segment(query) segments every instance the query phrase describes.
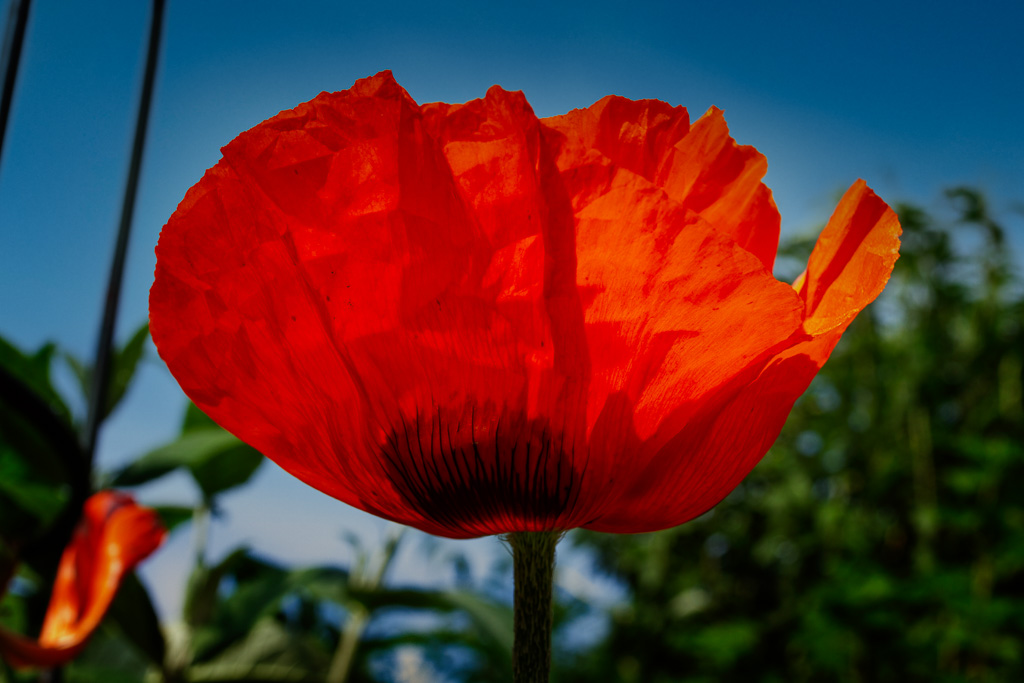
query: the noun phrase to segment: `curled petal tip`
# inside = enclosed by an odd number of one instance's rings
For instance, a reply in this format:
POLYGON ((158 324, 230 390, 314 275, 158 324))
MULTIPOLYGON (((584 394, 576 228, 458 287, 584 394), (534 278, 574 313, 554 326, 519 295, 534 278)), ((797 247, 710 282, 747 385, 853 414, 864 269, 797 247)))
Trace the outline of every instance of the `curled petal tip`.
POLYGON ((879 295, 888 281, 899 254, 901 227, 895 212, 868 187, 865 181, 859 179, 845 193, 814 247, 805 272, 794 284, 805 305, 805 329, 809 334, 818 335, 837 329, 843 330, 857 314, 879 295))

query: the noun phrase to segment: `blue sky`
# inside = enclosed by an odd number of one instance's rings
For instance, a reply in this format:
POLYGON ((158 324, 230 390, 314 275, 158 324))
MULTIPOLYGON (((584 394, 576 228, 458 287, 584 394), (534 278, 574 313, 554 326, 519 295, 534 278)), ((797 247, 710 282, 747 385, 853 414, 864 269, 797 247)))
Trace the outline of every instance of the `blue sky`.
MULTIPOLYGON (((555 115, 593 102, 610 93, 686 105, 694 119, 713 104, 722 108, 735 138, 764 152, 785 233, 806 232, 825 222, 840 192, 860 176, 889 202, 910 201, 933 208, 944 188, 965 183, 983 189, 1012 231, 1011 245, 1024 252, 1024 138, 1021 133, 1024 3, 990 1, 971 9, 953 2, 771 3, 414 3, 381 1, 372 3, 169 0, 154 106, 129 257, 119 328, 122 340, 145 319, 158 232, 186 191, 219 157, 219 148, 244 129, 327 90, 347 89, 355 79, 389 68, 417 101, 463 101, 481 96, 492 83, 524 91, 539 116, 555 115)), ((92 353, 125 178, 142 69, 149 4, 140 0, 70 2, 34 0, 0 171, 0 334, 28 349, 52 339, 79 356, 92 353)), ((213 530, 214 555, 243 540, 284 562, 347 561, 352 555, 338 535, 350 528, 372 540, 385 526, 294 481, 268 463, 252 486, 226 499, 226 517, 213 530)), ((135 387, 102 434, 100 465, 111 468, 173 435, 185 400, 153 352, 135 387)), ((188 540, 181 534, 146 568, 169 617, 176 606, 188 540)), ((144 500, 186 499, 194 494, 181 479, 143 490, 144 500)), ((476 558, 481 572, 499 547, 493 538, 451 546, 476 558)), ((446 563, 431 566, 439 582, 448 579, 446 563)), ((403 561, 411 577, 416 560, 411 550, 403 561)))

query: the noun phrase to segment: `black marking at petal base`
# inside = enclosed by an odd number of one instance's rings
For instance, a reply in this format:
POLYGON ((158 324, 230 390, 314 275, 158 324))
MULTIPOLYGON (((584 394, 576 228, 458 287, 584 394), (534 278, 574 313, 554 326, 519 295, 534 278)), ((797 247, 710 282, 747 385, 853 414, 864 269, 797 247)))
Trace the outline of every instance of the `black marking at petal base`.
POLYGON ((478 535, 524 531, 565 529, 580 498, 582 471, 577 471, 575 447, 566 452, 564 436, 544 419, 532 419, 490 406, 471 405, 454 409, 435 405, 430 411, 416 411, 414 416, 391 428, 380 444, 383 468, 398 493, 425 518, 452 531, 453 535, 478 535))

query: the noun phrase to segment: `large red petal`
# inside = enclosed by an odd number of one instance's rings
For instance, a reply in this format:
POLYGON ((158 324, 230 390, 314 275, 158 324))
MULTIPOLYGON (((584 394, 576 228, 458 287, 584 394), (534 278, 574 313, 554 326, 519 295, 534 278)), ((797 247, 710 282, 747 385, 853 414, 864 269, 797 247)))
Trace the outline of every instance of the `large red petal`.
POLYGON ((190 192, 162 233, 151 303, 152 336, 170 369, 199 408, 307 483, 364 510, 446 536, 475 536, 536 525, 561 526, 566 494, 555 491, 559 481, 575 481, 572 468, 574 406, 584 403, 582 322, 575 285, 571 214, 552 215, 542 193, 539 124, 522 95, 493 89, 486 98, 460 106, 417 105, 384 73, 342 93, 328 94, 257 126, 226 147, 224 159, 190 192), (521 491, 551 481, 536 498, 552 497, 549 510, 521 491), (551 434, 559 435, 553 453, 539 454, 551 434))
POLYGON ((73 659, 81 650, 106 613, 124 576, 158 547, 166 535, 154 511, 137 505, 128 494, 103 490, 89 498, 83 509, 83 516, 72 541, 62 555, 49 605, 38 642, 5 631, 0 628, 0 653, 15 667, 50 667, 59 666, 73 659))
POLYGON ((793 405, 828 358, 842 334, 853 318, 883 290, 898 256, 900 228, 896 214, 859 180, 844 196, 817 243, 809 261, 808 270, 795 284, 805 305, 804 337, 794 337, 794 344, 778 353, 760 372, 753 373, 705 403, 698 414, 653 458, 648 468, 635 479, 632 487, 588 528, 611 532, 651 531, 681 524, 713 507, 753 469, 777 437, 793 405))

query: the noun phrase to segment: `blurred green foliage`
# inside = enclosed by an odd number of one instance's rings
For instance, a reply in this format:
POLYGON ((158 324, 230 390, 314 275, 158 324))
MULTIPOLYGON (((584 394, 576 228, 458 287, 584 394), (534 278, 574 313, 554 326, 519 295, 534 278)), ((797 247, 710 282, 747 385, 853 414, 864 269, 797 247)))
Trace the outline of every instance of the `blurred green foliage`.
MULTIPOLYGON (((648 683, 752 681, 931 682, 1024 680, 1024 503, 1016 487, 1024 476, 1024 406, 1021 401, 1024 360, 1024 300, 1001 229, 976 191, 958 188, 946 194, 957 218, 947 225, 912 205, 897 208, 904 230, 901 258, 886 292, 855 321, 810 389, 797 403, 779 440, 752 474, 718 507, 686 525, 659 533, 621 537, 579 532, 573 542, 596 552, 601 568, 627 585, 631 599, 612 613, 609 634, 598 646, 563 662, 558 681, 592 680, 648 683)), ((811 241, 797 241, 783 248, 780 266, 806 262, 811 241)))

